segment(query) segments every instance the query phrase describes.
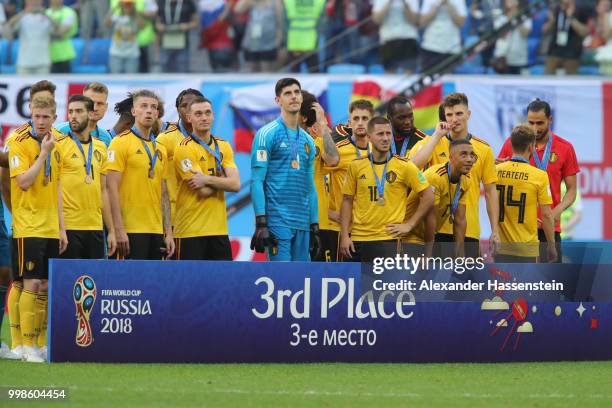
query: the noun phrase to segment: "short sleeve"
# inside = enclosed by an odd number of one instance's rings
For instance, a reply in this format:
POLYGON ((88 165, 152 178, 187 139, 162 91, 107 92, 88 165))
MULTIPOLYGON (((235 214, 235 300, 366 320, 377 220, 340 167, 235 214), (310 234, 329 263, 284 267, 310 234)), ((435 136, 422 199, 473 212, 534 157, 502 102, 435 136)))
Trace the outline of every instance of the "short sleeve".
POLYGON ((221 165, 224 169, 229 168, 237 168, 236 164, 234 160, 234 155, 233 151, 231 147, 228 143, 223 143, 220 147, 221 152, 223 156, 222 158, 221 165))
POLYGON ((417 167, 412 161, 408 161, 405 167, 405 177, 407 186, 415 192, 419 193, 429 187, 430 185, 427 180, 423 173, 417 167))
POLYGON ((461 188, 463 192, 460 197, 459 202, 459 204, 467 204, 467 194, 470 188, 470 184, 468 178, 462 175, 461 180, 461 188))
POLYGON ((253 141, 251 157, 251 168, 267 168, 271 153, 271 148, 274 135, 274 130, 266 126, 257 131, 253 141))
POLYGON ((507 138, 504 143, 498 155, 498 158, 502 159, 507 158, 511 158, 512 156, 512 152, 509 138, 507 138))
POLYGON ((108 149, 107 158, 107 170, 111 170, 119 172, 124 172, 126 168, 127 160, 127 144, 123 138, 116 138, 112 140, 110 145, 108 149))
POLYGON ((440 202, 440 191, 441 191, 439 183, 440 179, 436 174, 435 171, 431 170, 434 168, 429 168, 424 174, 434 193, 434 206, 438 206, 440 202))
POLYGON ((349 164, 346 177, 342 189, 342 195, 354 196, 356 192, 357 185, 357 181, 356 174, 359 161, 354 161, 349 164))
POLYGON ((12 178, 22 174, 30 168, 32 164, 22 144, 14 139, 9 142, 8 146, 9 150, 9 155, 10 177, 12 178))
POLYGON ((487 147, 482 168, 482 181, 484 185, 495 183, 498 181, 497 174, 495 168, 495 160, 491 148, 487 147))
POLYGON ((178 178, 182 180, 190 179, 193 175, 192 170, 196 171, 199 170, 204 172, 200 167, 196 156, 193 152, 188 145, 184 145, 180 144, 175 148, 174 157, 173 163, 175 172, 178 178))
POLYGON ((562 177, 564 178, 575 175, 580 171, 576 155, 573 146, 568 144, 565 161, 564 161, 562 169, 562 177))
POLYGON ((547 174, 543 172, 540 183, 538 183, 538 205, 550 205, 553 203, 549 183, 549 179, 547 174))

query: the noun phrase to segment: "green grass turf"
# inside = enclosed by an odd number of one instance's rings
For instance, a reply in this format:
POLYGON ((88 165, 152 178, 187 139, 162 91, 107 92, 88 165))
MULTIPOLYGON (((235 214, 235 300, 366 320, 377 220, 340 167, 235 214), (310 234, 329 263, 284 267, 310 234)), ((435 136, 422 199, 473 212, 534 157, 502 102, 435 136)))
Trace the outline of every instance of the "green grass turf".
MULTIPOLYGON (((280 364, 225 365, 89 364, 28 364, 20 362, 0 361, 0 386, 68 387, 68 400, 51 406, 105 407, 210 406, 331 406, 368 406, 372 407, 385 406, 487 406, 540 407, 544 406, 599 407, 612 406, 612 362, 585 362, 498 364, 280 364)), ((3 396, 0 400, 0 406, 8 406, 3 396)), ((16 402, 13 406, 27 406, 16 402)))

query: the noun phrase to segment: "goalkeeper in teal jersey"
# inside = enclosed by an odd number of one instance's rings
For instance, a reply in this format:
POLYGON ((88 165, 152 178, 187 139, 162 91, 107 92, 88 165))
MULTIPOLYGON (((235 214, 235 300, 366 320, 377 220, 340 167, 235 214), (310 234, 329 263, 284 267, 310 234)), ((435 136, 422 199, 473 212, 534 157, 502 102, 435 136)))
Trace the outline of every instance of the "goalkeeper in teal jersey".
POLYGON ((251 242, 251 248, 259 252, 266 250, 269 260, 276 261, 307 261, 317 256, 320 249, 317 197, 314 182, 314 168, 315 146, 308 134, 298 126, 299 113, 302 102, 301 84, 294 78, 283 78, 278 81, 275 88, 276 96, 275 100, 281 110, 280 117, 264 126, 256 133, 253 143, 251 156, 252 182, 251 192, 256 218, 256 230, 251 242))

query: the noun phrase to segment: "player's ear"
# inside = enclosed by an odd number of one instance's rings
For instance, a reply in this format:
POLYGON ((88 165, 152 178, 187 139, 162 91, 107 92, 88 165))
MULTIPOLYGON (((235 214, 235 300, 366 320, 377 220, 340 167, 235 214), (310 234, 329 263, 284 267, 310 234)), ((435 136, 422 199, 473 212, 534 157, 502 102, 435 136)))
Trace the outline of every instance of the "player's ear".
POLYGON ((467 119, 469 120, 471 116, 471 110, 468 109, 467 112, 467 119))
POLYGON ((280 98, 279 96, 275 96, 275 103, 280 106, 280 98))

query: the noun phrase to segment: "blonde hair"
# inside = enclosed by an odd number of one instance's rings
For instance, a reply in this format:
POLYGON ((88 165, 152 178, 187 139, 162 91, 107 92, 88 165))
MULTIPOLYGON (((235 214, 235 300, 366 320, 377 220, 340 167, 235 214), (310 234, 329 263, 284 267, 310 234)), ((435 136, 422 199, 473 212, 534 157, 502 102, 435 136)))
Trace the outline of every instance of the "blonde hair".
POLYGON ((52 98, 44 96, 38 96, 33 99, 30 106, 31 110, 38 109, 50 109, 55 115, 57 107, 55 100, 52 98))

